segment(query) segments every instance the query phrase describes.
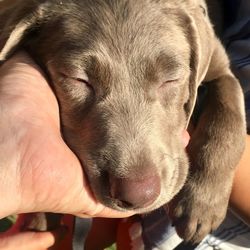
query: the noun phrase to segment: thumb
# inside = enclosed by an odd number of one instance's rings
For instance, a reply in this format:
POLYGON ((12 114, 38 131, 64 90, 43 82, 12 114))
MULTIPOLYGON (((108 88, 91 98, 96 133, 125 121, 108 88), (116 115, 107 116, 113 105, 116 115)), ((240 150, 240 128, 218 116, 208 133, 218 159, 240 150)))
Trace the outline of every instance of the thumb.
POLYGON ((53 231, 47 232, 25 232, 14 234, 16 235, 2 236, 0 238, 0 250, 17 250, 15 249, 24 250, 43 250, 48 248, 52 246, 63 238, 67 231, 66 227, 60 227, 60 228, 53 231))

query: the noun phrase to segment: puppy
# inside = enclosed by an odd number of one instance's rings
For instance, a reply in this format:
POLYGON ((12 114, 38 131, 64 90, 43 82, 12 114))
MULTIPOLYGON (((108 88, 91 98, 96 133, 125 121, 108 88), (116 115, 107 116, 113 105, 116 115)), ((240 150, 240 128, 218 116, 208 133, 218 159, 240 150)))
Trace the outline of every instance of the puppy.
POLYGON ((103 204, 117 210, 132 210, 138 213, 146 213, 172 201, 169 207, 170 213, 179 235, 187 241, 195 243, 201 241, 203 237, 221 223, 226 213, 234 174, 234 170, 244 148, 245 127, 243 97, 239 83, 230 70, 229 61, 221 44, 215 35, 209 19, 205 2, 200 0, 31 0, 16 0, 0 11, 0 58, 2 62, 8 58, 18 49, 23 48, 28 51, 46 73, 58 99, 60 109, 62 134, 68 145, 78 157, 82 164, 94 194, 103 204), (188 147, 188 158, 181 140, 182 134, 189 124, 197 96, 197 89, 201 84, 206 85, 207 91, 204 110, 200 117, 188 147))

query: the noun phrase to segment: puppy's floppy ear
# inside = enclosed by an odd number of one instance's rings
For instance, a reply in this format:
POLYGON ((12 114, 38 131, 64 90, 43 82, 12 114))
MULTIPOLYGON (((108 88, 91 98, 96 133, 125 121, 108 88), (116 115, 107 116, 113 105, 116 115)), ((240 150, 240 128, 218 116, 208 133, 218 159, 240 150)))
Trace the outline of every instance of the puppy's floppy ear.
MULTIPOLYGON (((21 46, 25 38, 30 31, 35 28, 39 26, 45 19, 45 17, 50 5, 47 1, 22 1, 16 0, 9 5, 3 6, 0 12, 0 62, 5 60, 16 50, 21 46)), ((6 0, 2 3, 7 2, 6 0)))
POLYGON ((190 65, 191 72, 189 82, 189 100, 185 105, 185 109, 187 116, 187 126, 189 122, 195 105, 197 95, 198 87, 202 82, 204 78, 208 68, 211 57, 211 49, 214 38, 212 29, 209 23, 208 17, 204 14, 204 10, 200 7, 193 9, 193 13, 186 13, 185 17, 186 21, 185 21, 189 30, 187 32, 187 37, 191 46, 190 65))

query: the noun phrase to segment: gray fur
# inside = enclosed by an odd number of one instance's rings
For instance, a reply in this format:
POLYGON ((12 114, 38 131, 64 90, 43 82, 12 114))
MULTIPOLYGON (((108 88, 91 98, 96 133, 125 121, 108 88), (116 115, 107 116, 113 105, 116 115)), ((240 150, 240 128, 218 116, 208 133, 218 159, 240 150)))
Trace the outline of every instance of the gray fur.
POLYGON ((169 210, 180 236, 191 242, 198 242, 208 233, 220 224, 226 213, 235 167, 241 156, 244 146, 245 127, 243 97, 239 83, 230 70, 228 58, 221 44, 215 35, 207 14, 208 10, 202 0, 66 0, 26 0, 16 2, 13 8, 3 8, 0 14, 0 57, 2 62, 20 47, 25 48, 42 67, 46 72, 59 101, 63 135, 65 140, 81 161, 95 196, 103 203, 115 209, 127 210, 112 197, 112 179, 142 181, 151 175, 156 176, 155 180, 160 180, 160 191, 153 203, 144 207, 132 208, 139 213, 148 212, 170 202, 169 210), (182 132, 186 129, 194 108, 198 88, 202 83, 208 86, 207 104, 188 147, 191 164, 189 169, 189 161, 181 140, 182 132), (11 10, 12 14, 8 21, 2 22, 11 10), (13 39, 8 41, 13 30, 16 32, 13 39), (19 27, 26 27, 24 32, 19 27))

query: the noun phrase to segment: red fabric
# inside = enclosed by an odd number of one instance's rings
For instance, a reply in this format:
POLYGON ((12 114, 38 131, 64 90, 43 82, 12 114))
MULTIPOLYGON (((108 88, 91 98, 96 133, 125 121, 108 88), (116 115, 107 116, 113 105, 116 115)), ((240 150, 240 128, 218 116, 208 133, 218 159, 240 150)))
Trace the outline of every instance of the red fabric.
POLYGON ((129 237, 129 229, 132 225, 134 222, 133 218, 132 217, 125 220, 121 220, 121 221, 118 226, 117 235, 117 250, 131 250, 132 248, 130 235, 129 237))

